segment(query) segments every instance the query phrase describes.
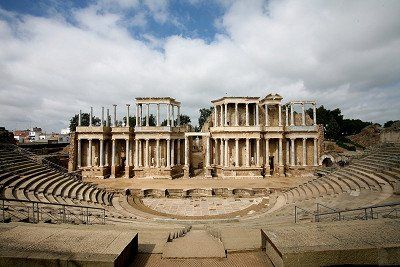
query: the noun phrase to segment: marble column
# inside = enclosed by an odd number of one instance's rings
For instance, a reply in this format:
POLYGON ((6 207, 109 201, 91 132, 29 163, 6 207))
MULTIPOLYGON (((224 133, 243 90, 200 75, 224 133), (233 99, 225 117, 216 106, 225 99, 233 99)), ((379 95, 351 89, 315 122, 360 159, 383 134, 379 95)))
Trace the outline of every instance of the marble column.
POLYGON ((318 166, 318 144, 317 140, 318 142, 317 138, 314 138, 313 154, 314 154, 313 156, 314 166, 318 166))
POLYGON ((81 126, 82 124, 82 112, 80 109, 78 117, 78 126, 81 126))
POLYGON ((143 162, 143 140, 139 140, 139 147, 138 158, 139 156, 138 161, 138 165, 139 167, 144 165, 143 162))
POLYGON ((223 109, 223 105, 220 105, 220 126, 224 126, 224 115, 223 112, 224 114, 223 109))
POLYGON ((134 126, 140 126, 139 119, 139 104, 136 104, 136 125, 134 126))
POLYGON ((77 167, 78 169, 81 168, 82 164, 81 163, 82 156, 81 149, 81 141, 82 143, 81 139, 76 140, 78 141, 77 144, 78 142, 77 147, 77 167))
POLYGON ((288 167, 290 164, 290 143, 289 139, 286 139, 286 156, 285 163, 288 167))
POLYGON ((250 165, 250 142, 249 138, 246 138, 246 167, 249 167, 250 165))
POLYGON ((278 156, 279 166, 283 166, 283 154, 282 149, 283 151, 282 146, 283 146, 282 142, 282 138, 279 138, 278 145, 278 156))
POLYGON ((313 124, 316 125, 317 124, 316 115, 316 105, 314 102, 313 107, 313 124))
POLYGON ((130 144, 129 139, 124 140, 126 141, 126 145, 125 158, 125 166, 128 167, 130 166, 130 144))
POLYGON ((206 140, 206 167, 210 167, 210 137, 208 136, 206 140))
POLYGON ((104 107, 102 107, 101 110, 101 119, 100 126, 103 127, 104 125, 104 107))
POLYGON ((90 127, 93 126, 93 107, 90 107, 89 124, 90 127))
POLYGON ((101 139, 98 141, 100 142, 99 157, 100 158, 99 163, 100 167, 104 167, 104 141, 105 140, 101 139))
POLYGON ((223 166, 228 167, 229 165, 229 157, 228 153, 229 145, 229 140, 227 137, 225 140, 225 145, 224 147, 225 151, 224 155, 225 161, 224 160, 225 165, 223 166))
POLYGON ((293 104, 290 104, 290 109, 291 115, 290 122, 290 126, 294 126, 295 125, 294 122, 294 113, 293 104))
POLYGON ((171 114, 172 112, 171 124, 173 128, 175 125, 175 113, 174 115, 175 111, 174 113, 175 108, 174 105, 171 105, 171 110, 172 108, 171 112, 172 110, 171 114))
POLYGON ((160 126, 160 105, 158 102, 157 106, 156 119, 156 125, 159 126, 160 126))
POLYGON ((181 125, 180 116, 180 106, 177 106, 177 126, 180 126, 181 125))
POLYGON ((238 103, 235 103, 235 126, 239 126, 239 120, 238 107, 238 103))
POLYGON ((171 167, 174 167, 175 165, 175 139, 172 139, 171 142, 171 167))
POLYGON ((302 110, 302 125, 305 126, 306 125, 305 116, 305 104, 303 103, 301 104, 302 110))
POLYGON ((146 119, 146 126, 151 126, 149 124, 150 110, 150 104, 146 104, 146 112, 147 110, 146 119))
POLYGON ((112 150, 111 161, 111 165, 114 166, 115 166, 115 162, 116 146, 116 141, 114 138, 112 141, 112 150))
POLYGON ((291 156, 291 166, 295 166, 295 139, 293 138, 289 139, 291 140, 291 152, 290 150, 291 156))
POLYGON ((188 137, 185 137, 185 157, 184 162, 186 167, 189 167, 189 142, 188 137))
POLYGON ((137 138, 135 141, 135 161, 134 165, 136 169, 137 168, 139 167, 139 141, 137 138))
POLYGON ((145 167, 148 168, 149 166, 149 139, 146 139, 145 144, 145 160, 144 158, 145 163, 145 167))
POLYGON ((258 137, 256 140, 256 157, 255 155, 256 161, 256 166, 259 167, 260 165, 260 140, 258 137))
POLYGON ((181 139, 177 139, 177 165, 180 165, 181 163, 181 139))
POLYGON ((218 140, 216 137, 214 140, 214 154, 215 164, 218 165, 219 165, 219 151, 218 140))
POLYGON ((239 138, 236 138, 235 141, 235 166, 238 167, 239 167, 239 138))
POLYGON ((255 105, 255 122, 256 126, 259 126, 259 107, 257 102, 255 105))
POLYGON ((246 117, 246 126, 249 126, 249 105, 250 104, 246 103, 246 115, 245 113, 246 117))
POLYGON ((113 109, 114 113, 113 111, 114 115, 113 113, 114 117, 113 122, 113 127, 117 127, 117 118, 116 111, 117 105, 115 104, 113 104, 113 109))
POLYGON ((288 105, 286 105, 285 110, 285 116, 286 124, 284 125, 289 126, 289 119, 288 115, 289 117, 288 112, 288 105))
POLYGON ((167 139, 167 144, 166 155, 167 153, 166 158, 166 162, 167 160, 166 164, 167 168, 170 168, 171 164, 171 160, 170 157, 171 153, 170 144, 171 140, 169 139, 167 139))
POLYGON ((278 126, 281 127, 282 125, 282 109, 280 104, 278 104, 278 126))
POLYGON ((107 107, 106 114, 106 127, 110 127, 110 115, 109 110, 107 107))
POLYGON ((109 166, 109 143, 106 139, 105 141, 105 145, 104 143, 105 148, 105 152, 104 156, 105 158, 104 163, 105 161, 105 166, 109 166))
POLYGON ((268 169, 269 169, 269 138, 266 138, 265 141, 265 164, 268 169))
POLYGON ((126 104, 126 109, 127 107, 126 114, 126 127, 130 127, 130 120, 129 122, 130 114, 130 109, 129 111, 130 107, 130 104, 126 104))
POLYGON ((171 105, 169 104, 167 104, 167 126, 168 126, 172 125, 170 124, 171 120, 171 110, 170 112, 171 105))
POLYGON ((160 166, 160 139, 156 139, 156 167, 159 168, 160 166))
POLYGON ((268 104, 265 104, 265 126, 267 126, 268 128, 269 124, 269 119, 268 108, 268 104))
POLYGON ((224 113, 224 126, 225 126, 229 125, 227 124, 228 120, 228 105, 226 102, 224 105, 225 110, 224 113))
POLYGON ((218 125, 218 115, 217 111, 218 113, 217 107, 219 106, 215 105, 214 110, 214 125, 212 126, 217 127, 218 125))
POLYGON ((303 152, 302 156, 303 166, 307 166, 307 160, 306 145, 306 138, 303 138, 303 144, 302 151, 303 149, 302 153, 303 152))
POLYGON ((220 141, 220 156, 221 154, 220 160, 220 164, 222 168, 224 165, 224 139, 221 138, 220 141))
POLYGON ((140 110, 139 121, 139 125, 142 126, 143 126, 143 104, 140 104, 139 109, 140 107, 139 112, 140 110))
POLYGON ((92 139, 89 139, 88 142, 88 166, 91 167, 92 167, 92 139))

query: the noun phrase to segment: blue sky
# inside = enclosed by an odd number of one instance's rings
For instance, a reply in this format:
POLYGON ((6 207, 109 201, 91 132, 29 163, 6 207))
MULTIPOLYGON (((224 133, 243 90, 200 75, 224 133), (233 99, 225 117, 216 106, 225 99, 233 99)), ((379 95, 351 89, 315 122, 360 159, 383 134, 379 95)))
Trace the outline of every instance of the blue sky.
POLYGON ((20 0, 8 1, 0 0, 0 96, 0 120, 9 130, 39 125, 49 131, 57 131, 68 126, 69 119, 80 110, 87 111, 93 106, 98 115, 101 107, 111 107, 114 103, 118 105, 119 118, 123 116, 125 103, 134 104, 134 97, 151 96, 171 96, 182 102, 182 112, 192 118, 193 124, 197 124, 198 110, 211 105, 211 100, 227 95, 263 97, 271 92, 283 95, 283 103, 292 100, 316 100, 318 104, 331 108, 340 108, 346 118, 354 118, 381 123, 400 118, 400 1, 349 0, 341 1, 250 0, 246 1, 226 0, 198 0, 176 1, 160 0, 24 1, 20 0))

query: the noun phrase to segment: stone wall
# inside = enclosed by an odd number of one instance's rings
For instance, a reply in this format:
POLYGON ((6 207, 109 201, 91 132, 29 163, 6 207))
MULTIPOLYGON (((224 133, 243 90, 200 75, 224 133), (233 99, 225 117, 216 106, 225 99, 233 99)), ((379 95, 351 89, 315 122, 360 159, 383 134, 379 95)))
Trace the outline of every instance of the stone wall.
POLYGON ((69 154, 68 167, 68 171, 71 172, 76 170, 77 166, 77 135, 75 132, 71 132, 70 135, 70 143, 68 147, 69 154))

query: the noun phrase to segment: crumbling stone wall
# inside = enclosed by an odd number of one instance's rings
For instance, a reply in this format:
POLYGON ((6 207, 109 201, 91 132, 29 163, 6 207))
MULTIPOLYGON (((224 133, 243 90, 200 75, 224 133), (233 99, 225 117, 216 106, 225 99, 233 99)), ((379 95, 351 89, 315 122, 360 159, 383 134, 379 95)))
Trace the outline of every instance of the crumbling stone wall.
POLYGON ((68 151, 69 151, 68 170, 70 172, 75 171, 77 168, 77 135, 75 132, 71 132, 70 135, 70 142, 68 151))

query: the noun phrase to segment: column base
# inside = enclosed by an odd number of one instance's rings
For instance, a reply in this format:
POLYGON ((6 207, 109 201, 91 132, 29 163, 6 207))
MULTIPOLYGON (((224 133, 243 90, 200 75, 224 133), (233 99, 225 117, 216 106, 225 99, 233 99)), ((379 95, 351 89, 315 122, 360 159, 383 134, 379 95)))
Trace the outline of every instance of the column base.
POLYGON ((118 170, 117 166, 111 166, 111 173, 110 178, 116 178, 117 168, 118 170))
POLYGON ((125 173, 124 177, 126 178, 130 178, 131 171, 131 167, 129 166, 125 166, 125 173))
POLYGON ((206 167, 205 172, 205 178, 212 178, 212 167, 206 167))
POLYGON ((183 177, 184 175, 184 178, 190 178, 190 173, 189 166, 184 166, 183 169, 184 173, 183 177))

